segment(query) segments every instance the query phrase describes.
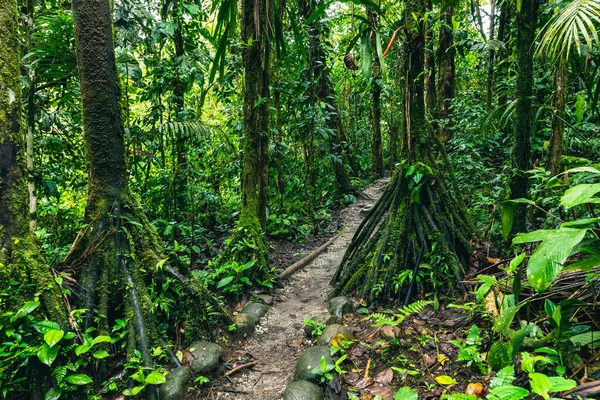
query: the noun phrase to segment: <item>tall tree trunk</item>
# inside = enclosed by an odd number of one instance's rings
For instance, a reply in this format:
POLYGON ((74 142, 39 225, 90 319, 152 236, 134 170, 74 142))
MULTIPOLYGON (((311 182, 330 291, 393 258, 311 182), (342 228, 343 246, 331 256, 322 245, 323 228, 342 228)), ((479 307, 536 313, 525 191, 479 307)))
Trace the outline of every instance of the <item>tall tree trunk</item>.
POLYGON ((23 126, 20 47, 18 34, 19 20, 16 0, 5 0, 0 5, 0 267, 0 292, 11 296, 0 296, 0 309, 4 311, 15 311, 28 301, 33 301, 36 293, 41 293, 42 308, 48 317, 66 327, 67 323, 66 314, 60 291, 47 265, 43 260, 38 247, 30 234, 26 177, 27 173, 25 155, 25 136, 23 126))
POLYGON ((568 64, 566 60, 560 60, 555 75, 553 103, 553 113, 551 125, 552 136, 550 140, 549 151, 548 168, 551 176, 557 175, 559 171, 562 152, 564 129, 565 110, 568 84, 568 64))
POLYGON ((451 102, 454 97, 455 79, 455 68, 452 29, 452 20, 454 12, 453 6, 451 3, 442 11, 439 38, 439 47, 438 51, 439 67, 439 90, 437 115, 439 127, 439 136, 442 143, 446 143, 451 137, 451 121, 452 114, 451 107, 451 102))
MULTIPOLYGON (((487 91, 486 92, 486 108, 487 112, 490 112, 492 107, 493 87, 494 64, 495 52, 491 47, 489 51, 488 62, 487 91)), ((494 40, 495 26, 495 14, 496 4, 495 0, 491 0, 490 13, 489 32, 488 37, 489 41, 494 40)))
MULTIPOLYGON (((376 177, 380 178, 384 176, 385 172, 383 161, 382 139, 381 126, 381 95, 382 91, 381 70, 380 61, 377 50, 377 35, 374 31, 371 38, 373 53, 373 60, 371 82, 372 108, 372 123, 373 135, 371 148, 372 170, 376 177)), ((367 7, 367 15, 375 32, 378 28, 379 24, 379 18, 372 8, 367 7)))
POLYGON ((266 196, 268 185, 269 110, 269 82, 270 42, 267 17, 270 10, 267 0, 242 0, 242 43, 252 43, 245 47, 242 53, 245 78, 243 111, 244 133, 243 156, 242 193, 242 207, 239 220, 247 218, 247 222, 253 224, 256 218, 262 231, 266 229, 266 196))
MULTIPOLYGON (((507 45, 509 36, 508 25, 510 17, 510 4, 506 1, 502 1, 500 11, 498 31, 498 40, 504 43, 505 48, 499 51, 498 58, 497 56, 500 65, 498 71, 499 76, 497 80, 499 82, 508 76, 508 65, 505 61, 508 55, 507 45)), ((498 106, 505 106, 507 103, 507 90, 500 90, 498 101, 498 106)))
MULTIPOLYGON (((340 116, 340 112, 337 106, 334 96, 335 95, 329 75, 329 71, 327 65, 327 53, 323 46, 321 39, 321 33, 328 28, 321 21, 314 21, 309 27, 310 42, 309 69, 312 73, 312 81, 315 86, 311 90, 316 96, 315 100, 318 100, 326 104, 326 108, 329 112, 327 123, 328 128, 334 133, 329 143, 329 151, 336 157, 332 157, 332 165, 337 184, 338 191, 339 195, 355 193, 356 191, 351 182, 345 167, 343 163, 344 155, 351 161, 352 157, 347 146, 347 141, 340 116)), ((315 11, 318 6, 318 2, 313 0, 304 0, 301 5, 303 14, 306 19, 315 11)))
MULTIPOLYGON (((156 232, 129 191, 123 121, 121 113, 120 92, 115 60, 110 0, 73 0, 72 5, 80 85, 82 97, 84 142, 89 175, 88 186, 88 200, 85 211, 86 228, 76 239, 63 264, 64 268, 77 272, 77 277, 85 291, 81 300, 81 307, 89 310, 84 321, 85 328, 92 323, 93 310, 108 317, 99 321, 98 332, 108 331, 113 319, 125 316, 129 319, 129 356, 133 356, 135 348, 140 351, 143 365, 150 369, 153 363, 150 349, 152 345, 165 345, 158 336, 154 321, 153 307, 146 284, 147 274, 157 270, 156 266, 164 252, 156 232)), ((179 280, 195 301, 185 308, 188 320, 186 333, 200 333, 191 327, 206 316, 207 301, 222 311, 220 306, 195 278, 189 278, 165 262, 161 270, 179 280)), ((147 398, 156 399, 156 393, 153 387, 148 386, 147 398)))
POLYGON ((270 22, 268 16, 273 14, 270 0, 242 0, 242 9, 241 38, 243 43, 242 60, 245 74, 243 108, 243 123, 244 127, 242 171, 242 192, 240 217, 230 239, 214 264, 223 265, 233 262, 244 263, 251 261, 256 262, 248 275, 252 282, 275 280, 273 269, 268 265, 267 250, 264 241, 266 221, 268 179, 269 117, 270 95, 269 91, 270 69, 270 22))
MULTIPOLYGON (((432 120, 436 118, 434 112, 436 105, 436 77, 433 34, 433 22, 431 17, 426 21, 425 48, 425 98, 426 110, 428 117, 432 120)), ((433 6, 430 0, 427 0, 426 5, 427 10, 430 14, 432 12, 433 6)))
MULTIPOLYGON (((532 121, 533 69, 533 57, 538 9, 538 0, 523 0, 521 9, 517 16, 517 103, 515 113, 514 145, 512 157, 512 166, 516 171, 511 180, 510 186, 512 199, 527 197, 528 187, 528 175, 524 172, 531 168, 530 157, 530 134, 532 126, 532 121)), ((518 203, 512 229, 513 233, 526 232, 526 205, 518 203)))

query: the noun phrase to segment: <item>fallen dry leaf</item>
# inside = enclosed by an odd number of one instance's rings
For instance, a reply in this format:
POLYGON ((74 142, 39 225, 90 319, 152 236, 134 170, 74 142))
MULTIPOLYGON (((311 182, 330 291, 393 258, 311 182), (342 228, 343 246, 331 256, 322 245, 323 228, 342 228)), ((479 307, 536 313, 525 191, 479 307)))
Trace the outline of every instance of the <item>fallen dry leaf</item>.
POLYGON ((385 385, 389 385, 392 381, 394 376, 393 371, 390 367, 380 372, 377 375, 374 380, 379 383, 385 385))
POLYGON ((363 389, 369 386, 373 383, 373 378, 369 377, 365 377, 356 382, 354 386, 359 389, 363 389))
POLYGON ((478 382, 474 383, 471 383, 468 385, 465 393, 468 394, 474 395, 478 397, 482 397, 484 388, 482 384, 478 382))
POLYGON ((384 400, 389 400, 393 399, 394 391, 392 391, 389 387, 377 385, 376 387, 375 385, 370 387, 367 390, 370 394, 375 396, 379 395, 384 400))

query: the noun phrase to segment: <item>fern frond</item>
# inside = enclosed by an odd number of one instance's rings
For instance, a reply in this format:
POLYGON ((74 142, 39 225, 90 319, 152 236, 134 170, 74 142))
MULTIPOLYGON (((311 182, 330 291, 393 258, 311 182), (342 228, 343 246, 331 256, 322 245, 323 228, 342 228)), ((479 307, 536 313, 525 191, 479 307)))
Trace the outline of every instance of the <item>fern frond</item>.
POLYGON ((164 133, 170 133, 178 135, 182 137, 205 138, 210 137, 211 130, 214 128, 204 122, 200 121, 175 121, 160 125, 160 131, 164 133))

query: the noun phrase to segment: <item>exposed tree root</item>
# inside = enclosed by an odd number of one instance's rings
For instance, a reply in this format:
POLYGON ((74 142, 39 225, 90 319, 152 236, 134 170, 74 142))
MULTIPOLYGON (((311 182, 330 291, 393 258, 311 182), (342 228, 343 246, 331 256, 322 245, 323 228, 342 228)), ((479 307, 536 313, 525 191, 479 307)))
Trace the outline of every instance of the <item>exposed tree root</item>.
POLYGON ((384 193, 359 227, 345 255, 332 280, 334 288, 333 295, 345 293, 355 293, 370 300, 389 299, 407 300, 418 292, 412 289, 418 284, 418 291, 429 289, 438 289, 435 282, 417 281, 420 265, 434 256, 438 259, 432 274, 438 277, 440 283, 446 283, 448 292, 456 292, 463 273, 463 266, 468 264, 471 251, 469 240, 473 230, 464 205, 458 200, 454 189, 446 184, 443 173, 436 171, 419 162, 414 166, 401 165, 395 172, 384 193), (397 279, 406 270, 410 271, 410 279, 397 279), (452 284, 448 282, 448 273, 452 284))
MULTIPOLYGON (((210 337, 209 310, 218 312, 225 323, 231 323, 231 318, 219 302, 194 278, 189 276, 187 268, 178 269, 163 261, 160 242, 156 232, 134 199, 129 198, 120 202, 116 201, 111 207, 99 207, 88 227, 80 234, 62 265, 63 270, 70 270, 82 278, 81 284, 85 291, 79 300, 81 307, 87 310, 84 320, 84 330, 94 321, 99 331, 109 333, 112 325, 117 318, 126 318, 129 322, 129 333, 127 347, 128 355, 133 358, 135 349, 140 352, 143 365, 148 368, 152 367, 151 347, 160 346, 167 349, 167 354, 176 365, 181 365, 170 349, 166 339, 159 334, 154 316, 156 312, 152 303, 148 289, 153 279, 160 281, 165 279, 166 274, 178 280, 187 291, 186 306, 180 308, 186 310, 186 334, 191 341, 201 336, 210 337)), ((150 388, 148 398, 156 398, 155 391, 150 388)))

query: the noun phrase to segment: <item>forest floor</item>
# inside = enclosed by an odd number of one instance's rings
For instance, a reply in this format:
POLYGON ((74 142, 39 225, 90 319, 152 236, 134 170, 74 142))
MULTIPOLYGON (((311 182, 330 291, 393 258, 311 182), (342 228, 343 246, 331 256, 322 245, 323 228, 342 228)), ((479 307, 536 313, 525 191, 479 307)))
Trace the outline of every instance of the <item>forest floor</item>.
MULTIPOLYGON (((342 210, 338 218, 334 218, 334 223, 343 225, 342 232, 329 248, 303 269, 282 282, 282 287, 273 291, 274 302, 257 326, 256 331, 245 340, 238 343, 230 343, 227 347, 231 349, 226 358, 226 362, 233 363, 237 360, 257 361, 256 366, 233 375, 230 382, 224 380, 223 385, 215 385, 209 392, 208 398, 247 399, 273 400, 281 399, 281 395, 287 384, 292 380, 296 361, 302 350, 311 344, 310 339, 306 338, 303 330, 304 320, 328 313, 326 299, 330 289, 330 280, 341 260, 355 232, 365 215, 364 209, 374 204, 382 193, 389 179, 380 179, 363 191, 372 199, 358 198, 356 203, 342 210)), ((305 245, 298 248, 279 249, 280 259, 285 260, 276 264, 293 263, 290 258, 299 258, 312 250, 305 245)), ((309 241, 315 248, 327 240, 325 236, 309 241)))

